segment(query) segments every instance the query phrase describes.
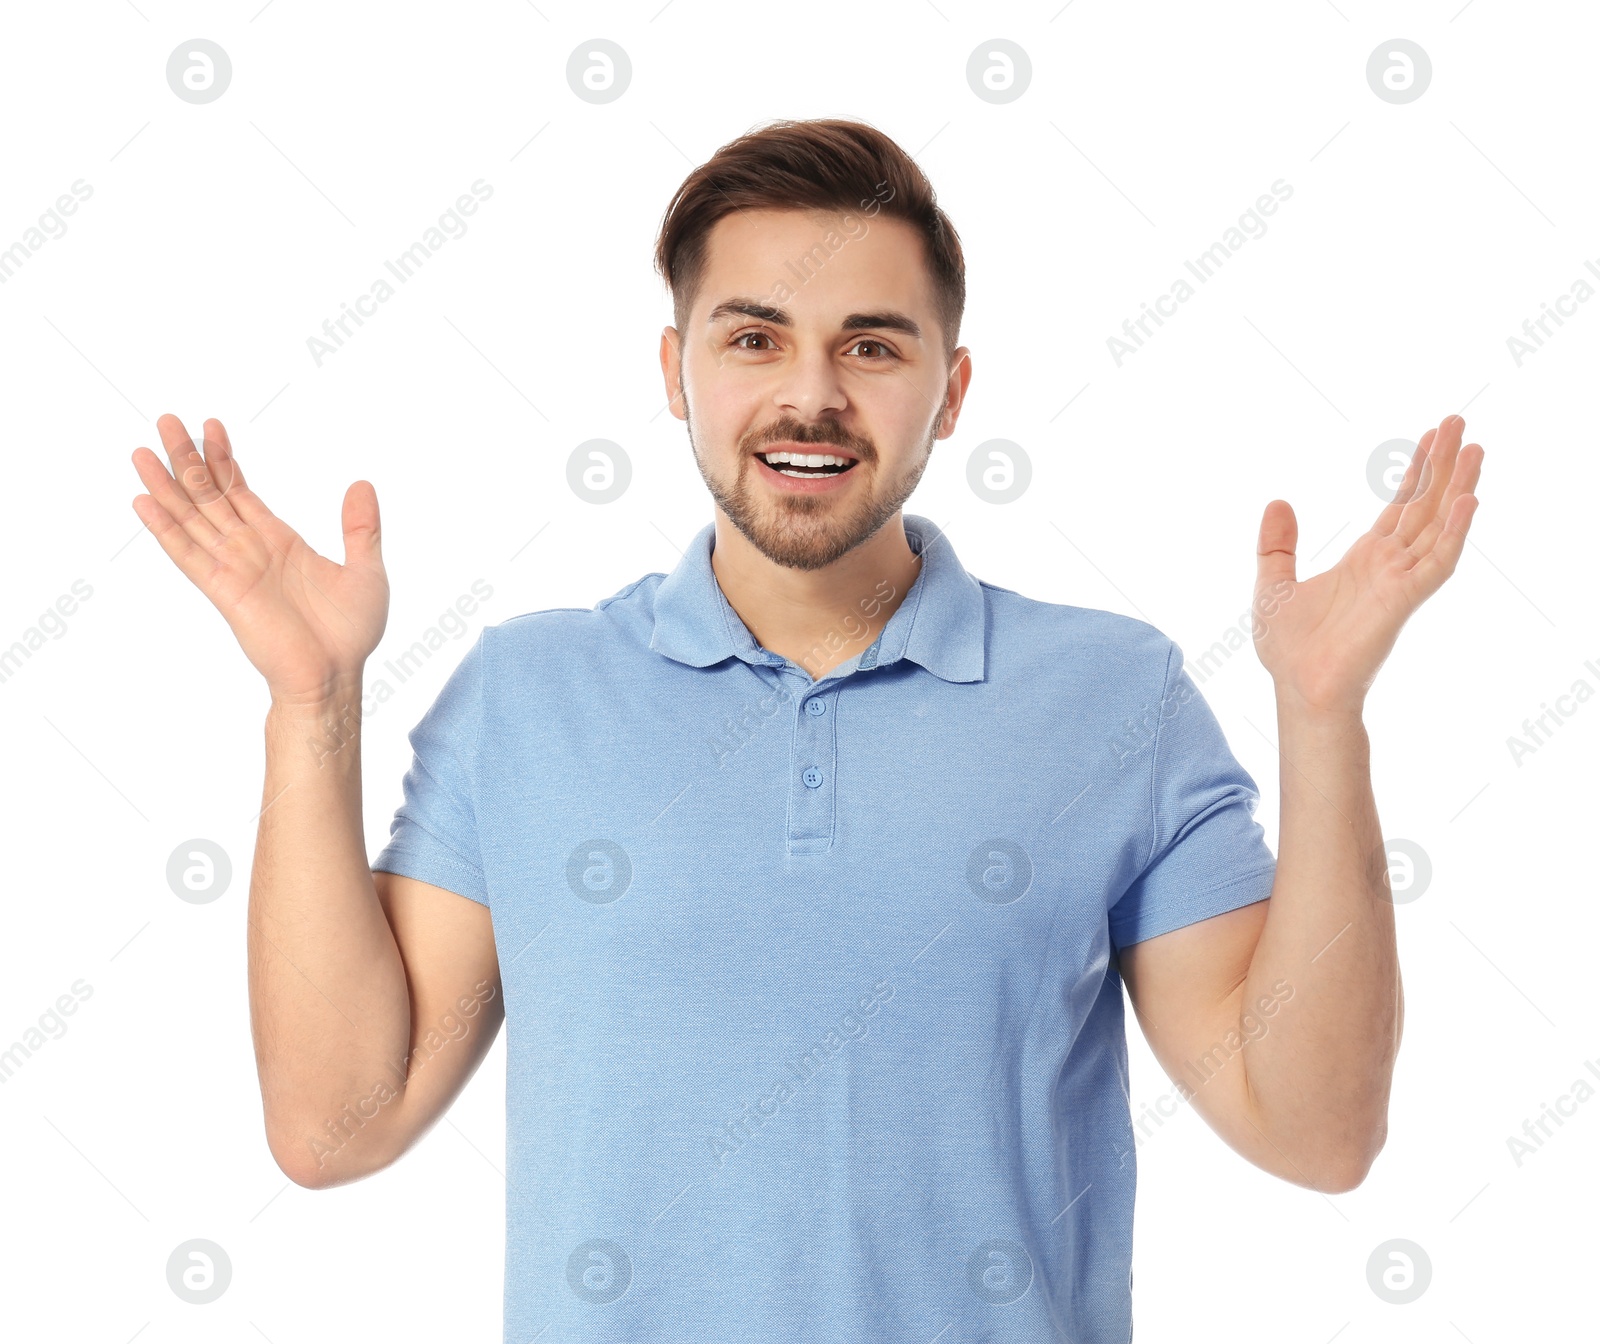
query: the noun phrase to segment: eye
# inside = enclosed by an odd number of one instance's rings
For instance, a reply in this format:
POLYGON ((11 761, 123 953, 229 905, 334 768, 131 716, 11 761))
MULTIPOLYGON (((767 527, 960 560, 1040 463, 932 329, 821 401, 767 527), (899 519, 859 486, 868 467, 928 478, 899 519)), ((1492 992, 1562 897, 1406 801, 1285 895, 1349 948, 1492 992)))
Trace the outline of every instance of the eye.
MULTIPOLYGON (((882 362, 897 357, 894 351, 883 342, 872 338, 861 338, 852 343, 851 349, 857 349, 864 345, 874 348, 878 353, 857 357, 863 362, 882 362)), ((757 339, 767 341, 773 340, 770 334, 762 330, 752 329, 737 334, 730 339, 729 344, 736 349, 753 352, 765 348, 745 344, 748 340, 757 339)))

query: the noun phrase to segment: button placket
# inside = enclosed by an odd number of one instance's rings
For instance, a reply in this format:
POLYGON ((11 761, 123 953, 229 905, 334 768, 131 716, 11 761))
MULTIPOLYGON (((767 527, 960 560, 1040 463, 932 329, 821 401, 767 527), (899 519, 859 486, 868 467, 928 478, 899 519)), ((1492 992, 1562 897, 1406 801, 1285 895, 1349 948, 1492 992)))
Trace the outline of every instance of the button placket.
POLYGON ((791 785, 787 842, 790 853, 821 853, 831 849, 836 809, 837 744, 835 726, 839 682, 833 682, 824 689, 817 683, 796 712, 791 760, 791 785))

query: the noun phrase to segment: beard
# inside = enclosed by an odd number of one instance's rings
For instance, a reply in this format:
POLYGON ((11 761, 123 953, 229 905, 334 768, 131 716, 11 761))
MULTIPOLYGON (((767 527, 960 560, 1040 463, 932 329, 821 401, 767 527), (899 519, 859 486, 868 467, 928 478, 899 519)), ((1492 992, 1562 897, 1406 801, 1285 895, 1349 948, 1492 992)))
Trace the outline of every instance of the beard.
POLYGON ((809 426, 786 417, 740 438, 736 472, 731 482, 720 481, 709 470, 695 437, 686 396, 683 411, 696 464, 716 504, 753 547, 774 564, 810 572, 830 565, 876 534, 902 507, 920 481, 935 444, 940 417, 936 415, 923 448, 909 470, 896 481, 887 483, 876 480, 877 451, 871 441, 831 423, 809 426), (843 448, 858 458, 852 473, 874 467, 874 479, 850 483, 834 494, 779 493, 755 478, 761 469, 753 454, 762 444, 783 441, 843 448))

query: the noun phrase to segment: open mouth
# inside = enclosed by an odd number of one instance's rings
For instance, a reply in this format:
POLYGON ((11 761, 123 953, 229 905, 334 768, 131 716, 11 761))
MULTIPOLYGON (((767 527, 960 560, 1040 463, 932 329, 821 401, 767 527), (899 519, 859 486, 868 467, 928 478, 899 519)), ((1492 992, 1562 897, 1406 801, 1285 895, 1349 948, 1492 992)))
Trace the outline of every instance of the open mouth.
POLYGON ((786 451, 774 451, 755 454, 759 459, 779 474, 800 478, 820 476, 832 476, 842 474, 856 466, 856 459, 836 454, 819 453, 809 454, 786 451))

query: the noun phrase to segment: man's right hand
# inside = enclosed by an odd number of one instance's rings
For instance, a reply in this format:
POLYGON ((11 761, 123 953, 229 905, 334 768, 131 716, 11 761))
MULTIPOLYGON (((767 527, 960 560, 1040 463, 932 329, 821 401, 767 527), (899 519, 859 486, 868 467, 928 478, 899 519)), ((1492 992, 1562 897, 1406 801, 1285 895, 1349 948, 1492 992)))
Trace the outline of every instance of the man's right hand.
POLYGON ((156 422, 172 468, 171 475, 150 448, 136 448, 131 459, 149 493, 134 497, 132 507, 174 563, 221 612, 250 661, 265 676, 275 705, 316 705, 347 687, 359 688, 365 661, 381 639, 387 618, 389 587, 381 557, 379 514, 374 487, 362 479, 347 488, 342 510, 345 562, 342 566, 317 554, 246 486, 222 423, 215 419, 205 420, 203 458, 179 418, 169 412, 156 422))

